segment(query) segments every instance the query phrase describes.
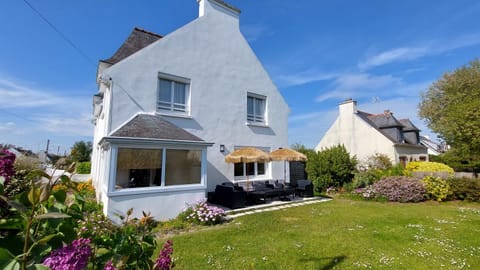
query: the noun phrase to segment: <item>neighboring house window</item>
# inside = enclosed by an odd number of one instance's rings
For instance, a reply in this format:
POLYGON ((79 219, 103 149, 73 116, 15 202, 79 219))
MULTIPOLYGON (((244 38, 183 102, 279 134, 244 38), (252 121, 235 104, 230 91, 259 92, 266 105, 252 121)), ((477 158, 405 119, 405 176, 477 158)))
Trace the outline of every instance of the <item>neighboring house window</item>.
POLYGON ((252 162, 248 163, 235 163, 234 166, 234 176, 237 177, 244 177, 248 176, 249 177, 260 176, 264 176, 266 172, 266 167, 265 163, 261 162, 252 162))
POLYGON ((425 156, 420 156, 419 160, 420 158, 420 161, 426 161, 427 159, 427 157, 425 156))
POLYGON ((259 95, 251 93, 248 93, 247 100, 247 121, 250 123, 266 124, 266 97, 264 96, 259 95))
POLYGON ((158 92, 157 109, 160 111, 168 111, 178 113, 189 113, 189 92, 190 82, 188 79, 166 74, 159 74, 158 87, 158 92))
POLYGON ((407 157, 405 156, 400 156, 399 158, 400 164, 404 167, 406 166, 407 162, 407 157))
POLYGON ((116 178, 115 189, 163 186, 173 186, 193 184, 201 184, 201 170, 202 150, 196 150, 166 149, 168 148, 156 149, 124 148, 119 148, 117 156, 116 178))

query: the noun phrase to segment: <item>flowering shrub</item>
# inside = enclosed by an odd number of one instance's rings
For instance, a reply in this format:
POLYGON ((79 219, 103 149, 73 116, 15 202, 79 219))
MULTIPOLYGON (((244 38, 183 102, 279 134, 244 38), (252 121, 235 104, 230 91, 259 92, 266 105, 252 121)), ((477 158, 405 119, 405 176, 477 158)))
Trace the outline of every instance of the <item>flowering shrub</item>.
POLYGON ((206 200, 200 200, 194 205, 188 207, 181 216, 185 217, 185 221, 190 221, 197 224, 206 225, 212 225, 221 223, 224 221, 225 213, 223 209, 213 206, 209 206, 206 202, 206 200))
POLYGON ((5 179, 5 184, 7 185, 10 180, 10 178, 14 176, 15 172, 14 167, 15 158, 16 158, 15 154, 7 150, 0 150, 0 176, 3 176, 5 179))
POLYGON ((43 261, 44 265, 49 267, 53 270, 62 270, 66 269, 79 270, 86 269, 91 254, 90 239, 80 238, 81 239, 74 240, 71 244, 54 251, 43 261))
POLYGON ((454 170, 450 167, 442 163, 432 162, 418 161, 414 161, 416 162, 410 162, 405 166, 406 171, 411 173, 415 172, 434 173, 443 173, 448 175, 449 176, 453 176, 454 174, 454 170))
POLYGON ((405 202, 417 202, 425 200, 425 188, 422 182, 416 178, 412 178, 401 176, 390 176, 382 179, 374 184, 373 183, 373 188, 376 198, 380 196, 385 197, 388 201, 405 202))
POLYGON ((422 179, 422 181, 424 184, 427 194, 429 195, 431 199, 434 199, 438 201, 441 201, 447 198, 447 196, 450 192, 450 187, 446 180, 441 179, 443 178, 431 176, 427 176, 422 179))
POLYGON ((167 241, 164 245, 154 265, 154 269, 157 270, 169 270, 173 268, 174 266, 171 256, 173 254, 173 250, 172 245, 173 247, 173 243, 171 240, 167 240, 167 241))

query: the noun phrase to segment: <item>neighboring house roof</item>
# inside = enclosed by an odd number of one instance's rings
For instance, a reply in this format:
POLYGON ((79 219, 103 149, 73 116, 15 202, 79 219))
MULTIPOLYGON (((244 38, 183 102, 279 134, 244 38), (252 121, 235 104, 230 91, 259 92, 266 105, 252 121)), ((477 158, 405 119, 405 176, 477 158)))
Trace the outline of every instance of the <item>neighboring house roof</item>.
POLYGON ((188 141, 204 142, 202 139, 190 133, 159 116, 146 114, 137 114, 136 116, 113 133, 112 137, 142 138, 167 140, 188 141))
POLYGON ((382 114, 372 114, 358 110, 357 115, 367 123, 376 129, 395 144, 403 144, 418 145, 417 143, 413 143, 406 139, 403 133, 411 131, 417 132, 420 130, 408 119, 403 119, 399 120, 395 118, 391 112, 387 110, 382 114))
POLYGON ((400 119, 399 122, 402 123, 403 127, 403 131, 405 132, 412 131, 421 131, 408 119, 400 119))
POLYGON ((163 37, 161 35, 151 32, 135 27, 129 36, 121 46, 115 53, 112 57, 101 61, 111 64, 115 64, 138 51, 158 40, 163 37))
POLYGON ((420 136, 420 143, 429 149, 429 154, 438 155, 447 151, 449 147, 449 146, 443 143, 440 143, 436 142, 425 136, 420 136))

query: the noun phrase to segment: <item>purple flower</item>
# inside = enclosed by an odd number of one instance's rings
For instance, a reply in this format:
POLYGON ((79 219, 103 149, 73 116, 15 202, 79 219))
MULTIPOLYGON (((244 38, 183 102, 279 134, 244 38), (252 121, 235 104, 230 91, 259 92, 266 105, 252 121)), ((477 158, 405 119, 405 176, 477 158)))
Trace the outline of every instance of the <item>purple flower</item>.
POLYGON ((154 265, 154 270, 169 270, 173 268, 175 266, 173 265, 171 256, 173 253, 173 244, 172 240, 167 240, 167 241, 164 245, 154 265))
POLYGON ((81 270, 86 268, 91 254, 90 239, 80 238, 73 241, 71 244, 56 250, 51 253, 43 262, 43 264, 49 267, 53 270, 81 270))
POLYGON ((9 183, 10 178, 14 176, 15 172, 14 167, 15 158, 16 158, 15 154, 5 149, 6 150, 0 150, 0 176, 3 176, 5 179, 5 185, 9 183))
POLYGON ((116 269, 113 265, 113 264, 112 260, 110 260, 105 264, 104 269, 105 270, 116 270, 116 269))

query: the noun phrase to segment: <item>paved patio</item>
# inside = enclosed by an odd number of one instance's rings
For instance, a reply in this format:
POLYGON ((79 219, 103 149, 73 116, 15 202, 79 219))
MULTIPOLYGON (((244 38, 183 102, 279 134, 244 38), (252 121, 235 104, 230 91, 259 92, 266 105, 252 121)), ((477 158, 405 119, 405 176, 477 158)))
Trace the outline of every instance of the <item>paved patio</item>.
POLYGON ((331 200, 330 198, 318 197, 311 197, 307 198, 297 197, 289 201, 285 201, 277 200, 267 201, 267 203, 248 206, 244 208, 238 209, 233 210, 222 206, 216 205, 215 206, 219 207, 225 210, 226 214, 228 218, 234 218, 246 215, 270 211, 274 211, 292 207, 300 206, 305 205, 317 203, 329 201, 331 200))

